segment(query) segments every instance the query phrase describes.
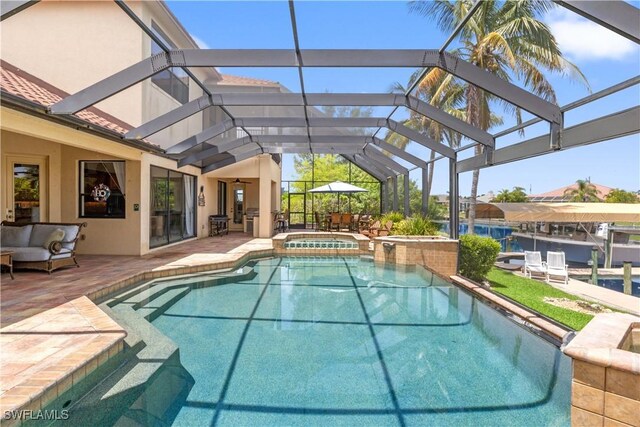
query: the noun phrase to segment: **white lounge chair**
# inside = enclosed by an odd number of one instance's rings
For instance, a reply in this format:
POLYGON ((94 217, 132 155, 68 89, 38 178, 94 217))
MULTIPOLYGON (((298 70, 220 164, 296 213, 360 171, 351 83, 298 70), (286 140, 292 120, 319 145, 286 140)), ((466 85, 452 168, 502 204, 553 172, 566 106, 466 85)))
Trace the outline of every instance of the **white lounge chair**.
POLYGON ((561 277, 565 285, 568 284, 568 266, 565 262, 565 252, 552 252, 548 251, 547 254, 547 265, 546 280, 548 284, 552 277, 561 277))
POLYGON ((542 260, 540 251, 525 251, 525 256, 524 273, 526 277, 531 278, 533 274, 544 276, 546 277, 547 271, 546 264, 542 260))

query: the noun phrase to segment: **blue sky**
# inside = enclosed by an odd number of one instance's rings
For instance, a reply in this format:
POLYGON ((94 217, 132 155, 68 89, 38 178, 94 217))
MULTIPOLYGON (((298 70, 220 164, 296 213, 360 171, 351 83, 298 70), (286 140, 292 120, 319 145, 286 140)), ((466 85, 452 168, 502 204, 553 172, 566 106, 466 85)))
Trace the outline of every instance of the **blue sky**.
MULTIPOLYGON (((295 5, 301 48, 438 48, 448 36, 439 31, 431 21, 410 12, 406 2, 367 1, 345 2, 321 1, 297 1, 295 5)), ((520 185, 535 194, 546 191, 589 177, 593 182, 634 191, 640 189, 640 135, 628 137, 482 170, 480 177, 479 194, 520 185)), ((203 1, 196 2, 174 1, 167 4, 202 48, 294 48, 288 3, 284 1, 245 2, 203 1)), ((578 65, 587 78, 593 92, 640 74, 640 51, 636 45, 561 8, 557 8, 543 19, 551 27, 566 57, 578 65)), ((394 82, 406 83, 414 69, 306 69, 304 73, 306 90, 310 92, 387 92, 394 82)), ((568 126, 638 105, 640 98, 640 89, 637 85, 618 94, 568 113, 565 119, 568 126)), ((278 81, 293 91, 299 91, 298 73, 293 69, 274 69, 226 68, 221 72, 278 81)), ((585 86, 560 77, 551 77, 561 106, 589 94, 585 86)), ((433 193, 444 193, 448 190, 447 163, 437 162, 433 193)), ((548 132, 548 125, 528 128, 524 139, 516 133, 498 140, 499 147, 548 132)), ((291 156, 285 156, 282 179, 291 179, 294 175, 291 156)), ((461 194, 469 194, 471 173, 461 174, 461 194)), ((426 158, 429 152, 413 143, 407 151, 426 158)), ((505 124, 491 132, 514 125, 515 119, 505 116, 505 124)), ((390 109, 378 108, 373 115, 387 115, 390 109)), ((401 109, 393 118, 402 119, 407 113, 401 109)), ((410 175, 419 182, 420 173, 416 171, 410 175)), ((470 150, 462 156, 472 155, 470 150)))

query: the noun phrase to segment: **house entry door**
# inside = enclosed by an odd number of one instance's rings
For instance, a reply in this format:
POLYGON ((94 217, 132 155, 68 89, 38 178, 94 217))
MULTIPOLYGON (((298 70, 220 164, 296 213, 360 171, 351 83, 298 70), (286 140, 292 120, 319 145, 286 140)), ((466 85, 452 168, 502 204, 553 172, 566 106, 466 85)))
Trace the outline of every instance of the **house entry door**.
POLYGON ((47 156, 28 156, 7 156, 6 172, 8 176, 6 181, 8 187, 5 192, 7 196, 3 218, 9 221, 23 223, 48 221, 48 215, 47 156))

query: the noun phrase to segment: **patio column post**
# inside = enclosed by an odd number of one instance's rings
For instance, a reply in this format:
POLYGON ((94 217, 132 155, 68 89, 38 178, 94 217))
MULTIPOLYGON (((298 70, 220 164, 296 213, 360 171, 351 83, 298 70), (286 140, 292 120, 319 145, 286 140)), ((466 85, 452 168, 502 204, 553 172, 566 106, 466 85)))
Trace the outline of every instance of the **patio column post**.
POLYGON ((404 186, 404 213, 407 217, 411 215, 410 208, 410 188, 409 173, 408 173, 403 176, 404 186))
POLYGON ((399 210, 398 204, 399 205, 398 183, 398 178, 397 174, 392 176, 393 194, 393 204, 392 208, 395 213, 399 210))
POLYGON ((426 167, 421 168, 422 184, 422 214, 427 216, 428 210, 429 196, 429 192, 426 190, 428 186, 428 168, 426 167))
POLYGON ((449 217, 450 237, 453 239, 458 239, 459 235, 459 186, 456 159, 454 158, 449 160, 450 167, 449 172, 450 176, 449 207, 449 217))

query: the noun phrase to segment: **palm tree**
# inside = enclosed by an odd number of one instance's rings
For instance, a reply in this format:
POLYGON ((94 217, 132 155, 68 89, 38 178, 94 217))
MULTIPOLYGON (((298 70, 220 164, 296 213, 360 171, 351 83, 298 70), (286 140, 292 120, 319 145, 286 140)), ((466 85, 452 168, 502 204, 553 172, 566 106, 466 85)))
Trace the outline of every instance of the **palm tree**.
POLYGON ((576 180, 576 188, 568 188, 564 191, 564 195, 569 198, 569 202, 597 202, 600 200, 597 195, 597 188, 588 180, 576 180))
MULTIPOLYGON (((504 1, 484 0, 461 31, 459 37, 460 46, 451 53, 508 81, 517 80, 533 93, 551 102, 556 103, 555 91, 542 70, 568 76, 583 83, 588 88, 587 80, 577 67, 564 59, 556 41, 548 26, 538 19, 554 5, 550 2, 537 0, 504 1)), ((492 125, 492 108, 500 104, 507 113, 515 114, 518 124, 522 122, 520 109, 466 82, 458 83, 464 87, 465 118, 467 122, 483 130, 488 130, 492 125)), ((416 0, 409 2, 410 10, 436 22, 442 31, 451 33, 468 12, 476 0, 416 0)), ((420 85, 430 85, 435 81, 443 81, 435 93, 446 93, 450 84, 457 81, 441 69, 432 69, 420 85)), ((470 234, 474 229, 479 170, 473 170, 470 207, 468 221, 470 234)), ((482 154, 483 148, 476 144, 475 155, 482 154)))
MULTIPOLYGON (((461 87, 450 82, 445 83, 449 91, 437 93, 434 91, 444 82, 438 84, 418 86, 414 96, 443 110, 448 113, 464 120, 464 111, 460 107, 460 95, 462 91, 461 87)), ((409 118, 403 122, 404 125, 428 136, 438 143, 444 143, 453 148, 460 147, 461 135, 433 120, 412 111, 409 118)), ((390 131, 384 136, 387 142, 401 149, 405 149, 409 142, 408 138, 390 131)), ((430 160, 428 168, 427 187, 421 190, 427 192, 427 200, 430 195, 432 186, 436 152, 431 149, 430 154, 430 160)), ((395 93, 406 93, 406 88, 397 81, 390 90, 395 93)), ((410 78, 408 84, 412 85, 419 76, 419 69, 410 78)))

